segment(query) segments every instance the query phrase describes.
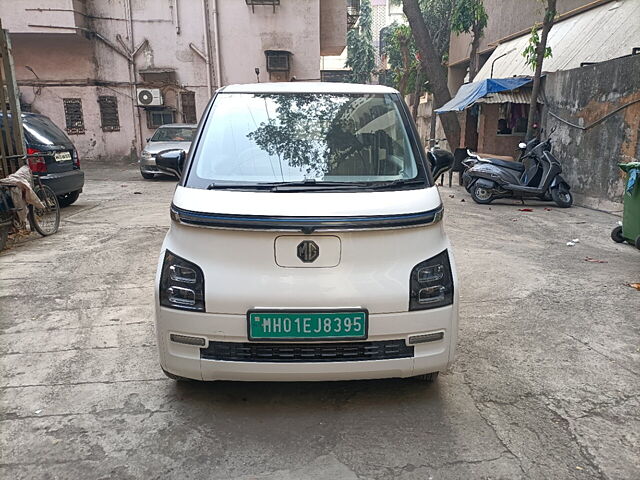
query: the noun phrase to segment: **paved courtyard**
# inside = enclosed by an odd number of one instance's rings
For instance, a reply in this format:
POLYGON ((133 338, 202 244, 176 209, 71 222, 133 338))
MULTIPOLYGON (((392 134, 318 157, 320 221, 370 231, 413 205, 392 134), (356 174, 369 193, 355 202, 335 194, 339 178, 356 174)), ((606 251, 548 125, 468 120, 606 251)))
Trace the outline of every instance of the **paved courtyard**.
POLYGON ((640 280, 640 252, 630 246, 614 244, 608 236, 618 217, 578 207, 564 210, 533 201, 526 213, 517 202, 477 206, 461 188, 440 189, 446 206, 445 220, 461 278, 461 317, 459 351, 454 367, 431 386, 410 380, 322 383, 177 383, 164 377, 158 365, 153 322, 153 283, 158 252, 169 221, 169 206, 175 182, 170 179, 142 181, 135 165, 107 168, 86 164, 87 184, 77 204, 64 210, 60 232, 46 239, 31 235, 0 254, 0 477, 8 479, 124 479, 135 478, 300 480, 313 479, 637 479, 640 468, 640 292, 626 285, 640 280), (576 238, 580 241, 572 248, 565 243, 576 238))

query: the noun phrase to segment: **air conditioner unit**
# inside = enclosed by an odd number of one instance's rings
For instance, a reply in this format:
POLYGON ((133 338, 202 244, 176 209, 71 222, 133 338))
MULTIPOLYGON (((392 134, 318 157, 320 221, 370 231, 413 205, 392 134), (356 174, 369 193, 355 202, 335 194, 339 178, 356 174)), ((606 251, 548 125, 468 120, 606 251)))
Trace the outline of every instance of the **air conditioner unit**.
POLYGON ((160 89, 148 89, 138 88, 137 93, 138 105, 143 106, 163 106, 163 100, 162 95, 160 89))

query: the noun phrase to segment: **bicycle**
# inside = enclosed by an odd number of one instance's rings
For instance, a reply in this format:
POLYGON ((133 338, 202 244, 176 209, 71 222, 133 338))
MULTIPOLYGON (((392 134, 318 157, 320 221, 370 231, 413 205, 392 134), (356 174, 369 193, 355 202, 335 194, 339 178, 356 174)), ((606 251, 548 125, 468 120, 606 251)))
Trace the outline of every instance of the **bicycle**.
MULTIPOLYGON (((39 176, 32 174, 33 184, 33 189, 43 205, 43 208, 34 207, 33 205, 28 205, 28 212, 27 216, 32 230, 37 232, 43 236, 48 236, 57 232, 59 227, 60 219, 60 208, 57 197, 51 188, 43 184, 39 176)), ((18 188, 14 185, 0 185, 0 251, 4 248, 15 216, 18 210, 13 203, 11 195, 11 188, 18 188)))

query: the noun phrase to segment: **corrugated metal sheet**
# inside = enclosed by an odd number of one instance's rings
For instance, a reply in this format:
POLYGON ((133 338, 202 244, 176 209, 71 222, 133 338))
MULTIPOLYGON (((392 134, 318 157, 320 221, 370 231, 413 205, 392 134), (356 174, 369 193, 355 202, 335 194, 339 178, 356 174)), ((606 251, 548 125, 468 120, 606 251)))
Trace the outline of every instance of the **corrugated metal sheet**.
MULTIPOLYGON (((548 44, 552 50, 553 56, 544 60, 543 70, 548 72, 576 68, 585 62, 600 62, 631 54, 632 48, 640 46, 640 0, 621 0, 605 4, 555 24, 549 33, 548 44)), ((530 40, 528 34, 499 45, 473 80, 476 81, 491 78, 491 65, 495 60, 493 78, 507 78, 513 76, 532 75, 534 71, 526 64, 522 53, 530 40)))
MULTIPOLYGON (((482 98, 478 99, 475 103, 486 103, 493 104, 509 102, 519 104, 530 104, 531 96, 531 92, 530 88, 525 90, 515 91, 508 91, 490 94, 482 98)), ((543 103, 540 100, 539 98, 539 103, 543 103)))

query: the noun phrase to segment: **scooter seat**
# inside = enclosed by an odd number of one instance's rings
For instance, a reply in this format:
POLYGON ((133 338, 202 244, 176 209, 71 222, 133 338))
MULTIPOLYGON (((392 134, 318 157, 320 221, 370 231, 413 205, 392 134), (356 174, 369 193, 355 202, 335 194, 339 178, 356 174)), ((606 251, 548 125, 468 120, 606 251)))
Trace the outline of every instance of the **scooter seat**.
POLYGON ((520 172, 524 172, 525 168, 524 164, 520 162, 510 161, 494 158, 486 158, 490 163, 497 166, 506 168, 520 172))

